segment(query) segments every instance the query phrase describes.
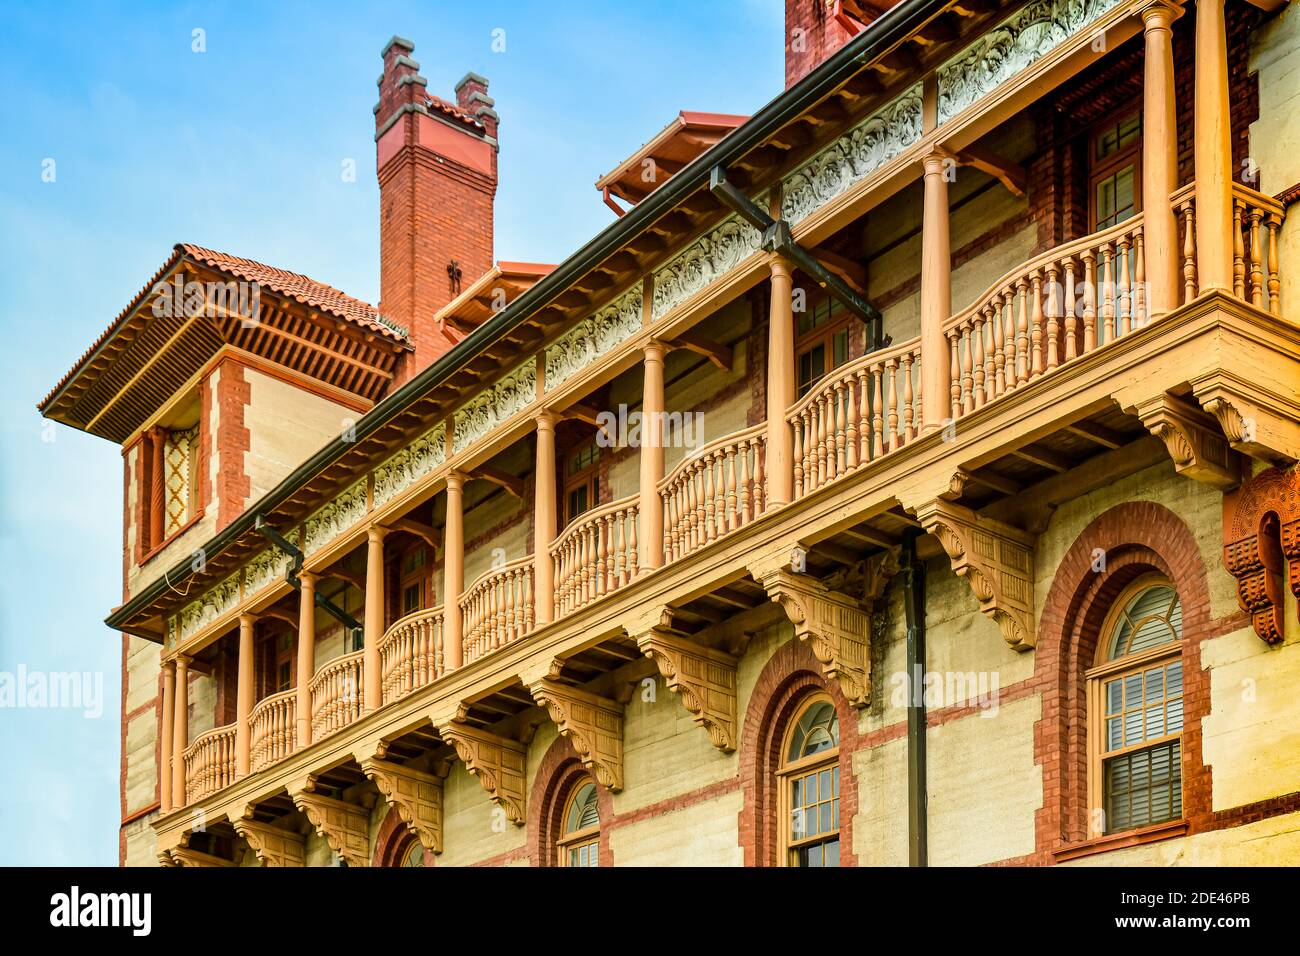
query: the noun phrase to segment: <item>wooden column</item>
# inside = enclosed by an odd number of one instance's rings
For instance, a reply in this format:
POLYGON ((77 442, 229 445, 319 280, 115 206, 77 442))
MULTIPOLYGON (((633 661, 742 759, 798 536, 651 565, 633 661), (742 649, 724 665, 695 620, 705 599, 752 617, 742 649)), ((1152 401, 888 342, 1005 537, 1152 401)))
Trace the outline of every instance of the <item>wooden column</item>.
POLYGON ((1159 3, 1143 10, 1145 48, 1143 158, 1142 178, 1144 219, 1144 243, 1149 315, 1154 318, 1177 307, 1180 293, 1180 247, 1175 216, 1169 197, 1177 185, 1177 135, 1175 113, 1175 91, 1171 24, 1175 13, 1172 7, 1159 3))
POLYGON ((175 706, 175 661, 168 660, 163 662, 162 671, 162 712, 159 732, 160 748, 160 809, 163 814, 170 812, 173 806, 172 789, 173 779, 172 758, 175 706))
POLYGON ((363 671, 364 710, 369 711, 379 708, 382 699, 379 642, 384 632, 385 589, 384 584, 384 553, 383 542, 388 529, 372 525, 367 532, 367 555, 364 620, 363 671))
POLYGON ((467 476, 453 472, 448 474, 446 493, 446 517, 444 531, 444 660, 446 671, 458 668, 463 664, 463 624, 460 601, 464 586, 463 486, 467 476))
POLYGON ((920 306, 920 356, 921 368, 922 432, 929 432, 941 427, 952 414, 950 350, 942 327, 951 315, 951 266, 947 170, 953 168, 953 160, 945 153, 936 151, 924 156, 924 190, 920 306))
POLYGON ((556 415, 544 410, 536 417, 536 445, 534 491, 535 526, 534 531, 534 570, 535 622, 540 626, 551 622, 554 618, 554 592, 553 569, 550 549, 557 532, 557 517, 555 429, 556 415))
POLYGON ((768 345, 766 457, 766 501, 769 506, 790 503, 793 493, 793 444, 792 431, 786 419, 786 412, 796 400, 797 386, 794 350, 794 330, 792 306, 792 280, 789 266, 783 258, 773 255, 770 261, 770 280, 771 290, 768 345))
POLYGON ((1194 129, 1195 219, 1199 292, 1215 289, 1233 291, 1232 195, 1230 123, 1224 0, 1197 0, 1195 31, 1194 129))
POLYGON ((188 685, 190 657, 178 655, 175 662, 175 707, 173 725, 172 766, 173 774, 172 792, 174 809, 184 807, 187 802, 186 796, 184 756, 188 745, 188 685))
POLYGON ((145 552, 150 552, 163 542, 166 536, 165 528, 166 472, 166 450, 167 430, 160 427, 154 427, 149 431, 150 439, 148 445, 150 460, 148 464, 150 479, 148 485, 150 500, 145 504, 149 509, 148 543, 145 552))
POLYGON ((643 388, 642 421, 639 455, 640 472, 639 499, 639 562, 642 569, 658 568, 663 564, 663 510, 657 487, 664 474, 664 454, 662 429, 664 405, 664 345, 652 340, 643 347, 644 384, 643 388))
POLYGON ((241 614, 239 620, 235 749, 235 775, 237 779, 247 775, 250 769, 250 720, 254 694, 254 670, 255 650, 254 645, 256 617, 250 614, 241 614))
POLYGON ((310 687, 315 673, 315 598, 317 579, 313 573, 301 572, 299 576, 301 585, 299 593, 300 598, 298 640, 296 667, 296 689, 295 714, 297 750, 311 744, 311 698, 310 687))

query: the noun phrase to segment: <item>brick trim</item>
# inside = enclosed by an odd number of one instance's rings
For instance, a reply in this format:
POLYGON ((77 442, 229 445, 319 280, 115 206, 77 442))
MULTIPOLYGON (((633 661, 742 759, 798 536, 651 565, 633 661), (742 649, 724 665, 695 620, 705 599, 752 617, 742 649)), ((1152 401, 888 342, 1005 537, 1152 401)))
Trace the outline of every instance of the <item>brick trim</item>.
POLYGON ((529 799, 526 846, 527 857, 534 867, 557 867, 558 842, 563 830, 563 814, 566 802, 576 786, 585 780, 595 783, 601 822, 598 851, 598 862, 600 867, 612 867, 614 863, 610 843, 611 825, 615 818, 611 794, 584 769, 576 752, 567 738, 559 737, 550 746, 538 767, 529 799))
POLYGON ((762 671, 748 702, 739 746, 741 787, 744 801, 738 819, 738 838, 745 866, 777 866, 777 786, 775 772, 780 763, 780 746, 789 722, 810 694, 824 692, 832 698, 839 717, 841 737, 839 755, 840 782, 841 866, 856 866, 858 862, 853 850, 853 823, 858 807, 857 780, 852 769, 852 755, 859 749, 858 716, 835 681, 826 681, 813 654, 805 643, 792 639, 775 652, 762 671))
POLYGON ((1129 502, 1115 506, 1097 517, 1079 536, 1059 564, 1040 619, 1035 678, 1042 690, 1042 716, 1033 729, 1036 761, 1042 768, 1044 800, 1035 817, 1036 841, 1033 862, 1050 863, 1061 846, 1083 842, 1087 835, 1086 669, 1091 666, 1106 615, 1122 590, 1144 573, 1158 572, 1177 589, 1183 610, 1184 725, 1182 751, 1184 817, 1192 834, 1204 828, 1211 815, 1211 770, 1202 762, 1201 721, 1209 709, 1209 676, 1200 665, 1200 643, 1219 630, 1211 619, 1207 572, 1195 539, 1186 524, 1168 508, 1153 502, 1129 502), (1105 553, 1105 571, 1092 570, 1096 553, 1105 553))
MULTIPOLYGON (((399 867, 411 845, 417 838, 408 829, 399 812, 390 804, 374 840, 374 850, 371 862, 371 867, 399 867)), ((436 866, 434 853, 424 849, 424 866, 429 867, 436 866)))

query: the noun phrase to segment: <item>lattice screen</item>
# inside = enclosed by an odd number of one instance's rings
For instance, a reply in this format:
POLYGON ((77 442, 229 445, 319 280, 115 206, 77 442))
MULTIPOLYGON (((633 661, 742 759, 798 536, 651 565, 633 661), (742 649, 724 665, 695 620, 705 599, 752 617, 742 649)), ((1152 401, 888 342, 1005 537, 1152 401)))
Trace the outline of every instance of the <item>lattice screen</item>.
POLYGON ((171 431, 168 435, 165 450, 165 489, 166 493, 165 510, 166 520, 165 537, 175 533, 190 519, 192 513, 193 465, 196 457, 199 426, 197 424, 189 429, 171 431))

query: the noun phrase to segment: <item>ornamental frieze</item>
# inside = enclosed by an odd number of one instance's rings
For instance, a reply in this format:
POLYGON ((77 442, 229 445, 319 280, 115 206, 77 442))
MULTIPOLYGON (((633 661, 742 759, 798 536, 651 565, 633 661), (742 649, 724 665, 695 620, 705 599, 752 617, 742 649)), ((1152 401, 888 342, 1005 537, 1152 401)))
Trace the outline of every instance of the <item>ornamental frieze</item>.
POLYGON ((1287 586, 1300 599, 1300 469, 1269 468, 1243 482, 1240 487, 1223 498, 1224 567, 1237 581, 1238 603, 1251 617, 1252 626, 1259 637, 1270 645, 1280 643, 1285 637, 1285 603, 1283 591, 1287 586))
POLYGON ((549 392, 625 340, 642 327, 643 288, 639 283, 617 299, 582 321, 545 349, 546 371, 544 389, 549 392))
POLYGON ((365 480, 355 483, 306 520, 303 549, 305 554, 311 555, 343 532, 355 525, 366 513, 365 480))
POLYGON ((652 318, 657 320, 712 282, 732 269, 751 253, 759 248, 761 237, 759 231, 742 220, 732 217, 701 237, 654 274, 652 306, 652 318))
POLYGON ((174 631, 180 641, 183 641, 238 605, 241 597, 239 580, 240 576, 238 572, 224 579, 197 600, 184 606, 176 617, 174 631))
POLYGON ((918 83, 873 113, 855 127, 832 142, 792 175, 785 183, 782 200, 782 217, 791 224, 797 223, 884 165, 920 139, 922 134, 922 108, 921 87, 918 83))
POLYGON ((275 547, 271 547, 252 558, 245 567, 245 596, 252 596, 273 582, 284 579, 292 562, 289 555, 275 547))
POLYGON ((530 359, 494 384, 485 388, 455 414, 453 453, 458 453, 530 404, 536 397, 536 361, 530 359))
POLYGON ((983 35, 964 51, 941 66, 938 71, 938 123, 946 122, 1004 82, 1036 62, 1119 4, 1121 0, 1034 0, 997 27, 983 35))
POLYGON ((388 501, 445 462, 446 458, 446 441, 445 424, 441 423, 412 442, 375 470, 373 500, 376 507, 388 501))

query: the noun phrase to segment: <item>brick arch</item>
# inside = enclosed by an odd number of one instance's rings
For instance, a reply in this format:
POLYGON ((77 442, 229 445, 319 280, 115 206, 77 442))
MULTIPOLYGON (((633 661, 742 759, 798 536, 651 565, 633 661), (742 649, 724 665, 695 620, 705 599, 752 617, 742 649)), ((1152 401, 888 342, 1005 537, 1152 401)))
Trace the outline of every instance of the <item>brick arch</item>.
POLYGON ((1174 512, 1155 502, 1127 502, 1105 511, 1083 530, 1061 560, 1044 603, 1039 625, 1034 679, 1043 690, 1041 718, 1035 725, 1035 757, 1042 770, 1044 804, 1036 814, 1036 856, 1039 862, 1052 862, 1054 848, 1087 838, 1086 670, 1091 666, 1107 612, 1122 590, 1144 573, 1157 572, 1169 580, 1178 593, 1183 609, 1184 732, 1182 749, 1184 813, 1192 830, 1211 814, 1210 770, 1202 760, 1201 721, 1209 709, 1209 682, 1200 665, 1200 643, 1211 633, 1211 613, 1207 570, 1192 531, 1174 512), (1105 554, 1104 570, 1094 570, 1095 555, 1105 554))
POLYGON ((561 735, 551 744, 539 765, 529 797, 526 846, 531 866, 556 866, 558 839, 562 835, 564 804, 579 782, 587 780, 595 783, 601 824, 597 861, 602 868, 614 865, 609 843, 609 834, 614 817, 612 794, 586 770, 569 740, 561 735))
MULTIPOLYGON (((390 804, 374 840, 374 851, 371 863, 371 867, 399 867, 409 848, 417 839, 405 824, 396 808, 390 804)), ((435 865, 435 855, 425 848, 424 853, 424 866, 430 867, 435 865)))
POLYGON ((750 696, 739 743, 740 775, 743 803, 739 816, 738 836, 745 866, 773 866, 777 864, 777 793, 775 772, 780 763, 780 747, 790 721, 810 694, 821 692, 829 694, 836 708, 840 725, 839 771, 840 775, 841 866, 857 866, 852 840, 853 821, 857 811, 857 780, 852 771, 852 755, 858 745, 858 714, 842 692, 837 681, 824 679, 820 665, 805 642, 793 639, 778 649, 764 667, 750 696))

